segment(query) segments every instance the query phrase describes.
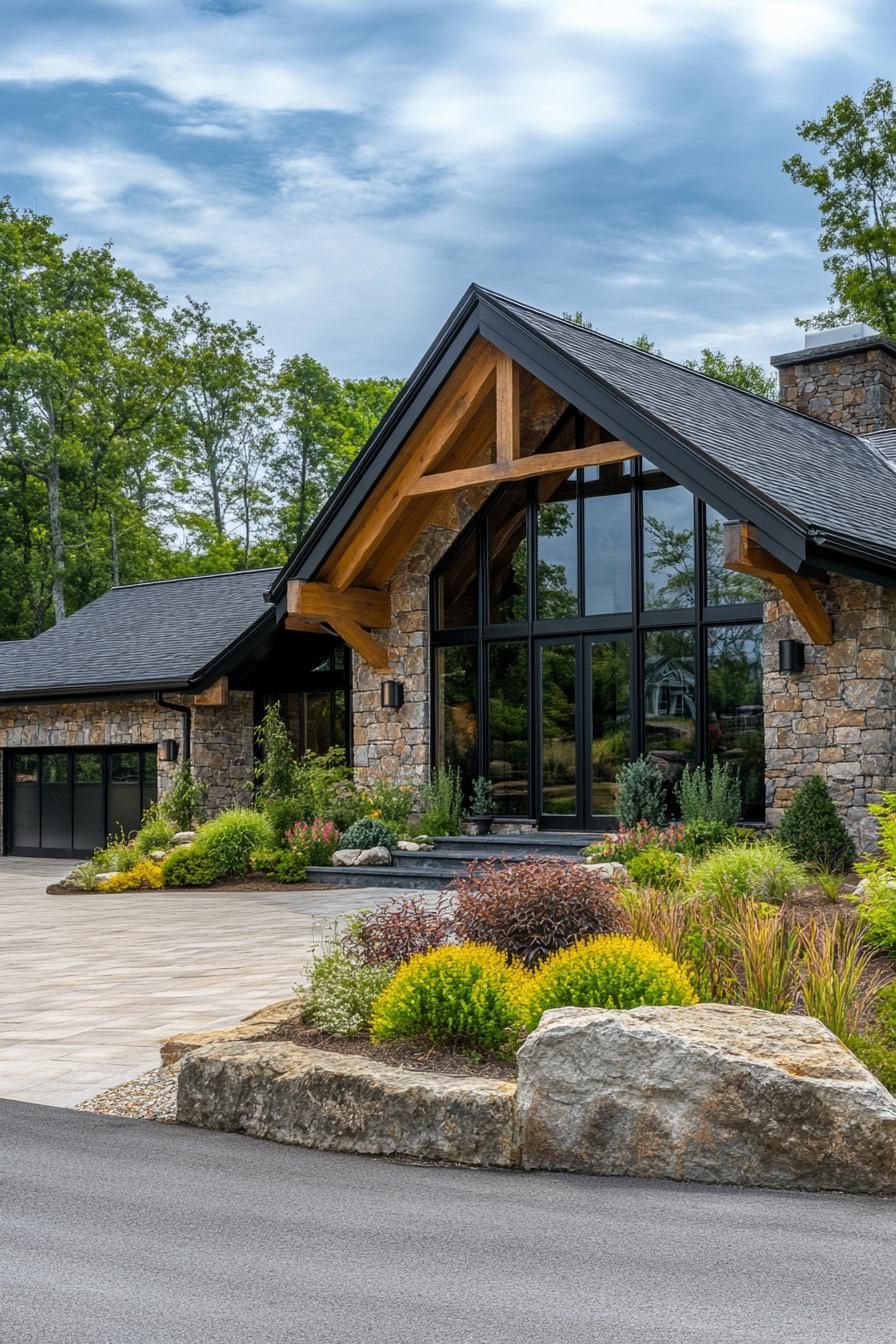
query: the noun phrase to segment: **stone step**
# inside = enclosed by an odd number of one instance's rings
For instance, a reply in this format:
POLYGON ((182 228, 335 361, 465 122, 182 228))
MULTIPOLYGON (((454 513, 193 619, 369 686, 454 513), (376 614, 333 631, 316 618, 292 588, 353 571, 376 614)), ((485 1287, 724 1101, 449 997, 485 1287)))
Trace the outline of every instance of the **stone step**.
POLYGON ((534 846, 500 850, 481 850, 468 848, 440 846, 435 849, 415 852, 397 851, 395 861, 405 867, 422 868, 450 868, 459 873, 464 873, 470 864, 496 859, 505 863, 520 863, 534 856, 540 858, 561 858, 576 862, 582 861, 578 848, 552 851, 548 854, 534 846))
POLYGON ((458 870, 448 866, 433 868, 406 865, 402 863, 391 866, 340 867, 326 866, 308 866, 307 879, 311 884, 348 887, 386 887, 419 890, 438 890, 457 878, 458 870))

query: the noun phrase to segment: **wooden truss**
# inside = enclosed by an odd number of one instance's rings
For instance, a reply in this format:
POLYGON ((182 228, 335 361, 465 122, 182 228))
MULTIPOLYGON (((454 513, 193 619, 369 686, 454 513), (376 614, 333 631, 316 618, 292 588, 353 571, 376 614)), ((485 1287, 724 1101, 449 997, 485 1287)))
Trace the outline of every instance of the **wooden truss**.
POLYGON ((833 630, 831 618, 821 602, 812 579, 797 573, 784 564, 763 547, 753 526, 745 522, 727 522, 724 529, 723 563, 726 568, 760 578, 773 584, 788 603, 814 644, 828 645, 833 642, 833 630))

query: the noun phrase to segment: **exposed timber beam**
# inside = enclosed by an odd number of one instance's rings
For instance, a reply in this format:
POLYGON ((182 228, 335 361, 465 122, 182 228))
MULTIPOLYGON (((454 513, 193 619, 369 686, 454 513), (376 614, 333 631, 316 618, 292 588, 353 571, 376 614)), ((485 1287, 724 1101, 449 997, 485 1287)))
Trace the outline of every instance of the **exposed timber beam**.
POLYGON ((520 386, 519 367, 511 357, 499 350, 496 362, 496 462, 508 463, 520 458, 520 386))
POLYGON ((451 492, 471 486, 482 485, 495 485, 508 481, 517 481, 552 474, 565 474, 581 467, 606 465, 641 456, 639 451, 620 440, 575 449, 537 454, 514 461, 497 462, 455 471, 450 471, 422 477, 409 487, 408 494, 415 495, 451 492))
POLYGON ((195 695, 193 702, 194 706, 213 707, 226 707, 229 703, 229 682, 227 676, 221 676, 203 691, 195 695))
POLYGON ((495 389, 497 349, 479 337, 454 370, 407 440, 401 464, 371 495, 363 517, 355 531, 344 539, 341 551, 327 567, 326 577, 335 588, 346 589, 352 585, 390 534, 406 507, 411 485, 436 463, 495 389))
POLYGON ((296 616, 287 615, 284 620, 284 628, 293 632, 331 635, 331 631, 322 621, 296 616))
POLYGON ((723 560, 725 568, 757 577, 772 583, 789 604, 814 644, 829 645, 833 642, 833 627, 831 618, 821 602, 811 580, 807 577, 796 573, 764 548, 758 538, 755 528, 745 522, 726 522, 724 529, 723 560))
POLYGON ((333 616, 328 619, 328 623, 347 645, 357 652, 366 663, 376 671, 385 673, 390 670, 388 653, 384 644, 373 636, 359 624, 347 616, 333 616))
POLYGON ((330 622, 334 616, 347 618, 366 628, 388 629, 392 623, 390 594, 378 589, 353 587, 341 589, 327 583, 290 580, 287 586, 287 616, 317 619, 330 622))

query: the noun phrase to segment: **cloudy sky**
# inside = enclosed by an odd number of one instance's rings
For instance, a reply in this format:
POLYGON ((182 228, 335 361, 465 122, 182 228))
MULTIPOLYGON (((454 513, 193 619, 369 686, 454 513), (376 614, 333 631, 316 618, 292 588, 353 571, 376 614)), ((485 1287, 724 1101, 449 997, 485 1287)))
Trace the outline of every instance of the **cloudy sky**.
POLYGON ((186 293, 211 300, 219 316, 254 319, 280 355, 309 351, 343 376, 408 372, 471 279, 553 311, 582 309, 598 328, 626 339, 647 331, 672 357, 685 358, 706 344, 758 359, 802 343, 791 319, 822 308, 827 289, 815 243, 818 222, 812 199, 780 172, 780 160, 798 146, 794 125, 845 92, 860 93, 876 75, 894 73, 896 6, 889 0, 406 0, 2 0, 0 193, 49 215, 77 242, 113 240, 118 256, 176 301, 186 293))

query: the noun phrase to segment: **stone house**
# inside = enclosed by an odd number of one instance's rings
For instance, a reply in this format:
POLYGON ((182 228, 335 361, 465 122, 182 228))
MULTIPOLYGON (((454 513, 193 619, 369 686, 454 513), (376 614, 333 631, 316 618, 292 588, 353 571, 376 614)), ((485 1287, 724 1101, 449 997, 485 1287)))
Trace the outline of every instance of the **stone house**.
POLYGON ((67 768, 73 817, 81 746, 101 754, 108 822, 124 754, 152 795, 150 756, 163 788, 174 742, 191 756, 216 806, 246 795, 252 778, 252 728, 268 696, 280 697, 300 747, 345 743, 362 782, 383 778, 420 788, 434 765, 457 765, 467 786, 479 773, 493 780, 501 825, 512 829, 600 830, 615 816, 615 775, 622 762, 646 751, 675 779, 689 762, 722 758, 740 769, 746 817, 777 821, 803 778, 821 772, 854 833, 869 837, 868 800, 896 784, 896 344, 861 328, 807 337, 806 349, 778 357, 781 405, 745 392, 472 285, 283 571, 222 575, 115 590, 35 640, 0 647, 0 745, 4 752, 6 848, 54 848, 54 774, 67 768), (18 792, 30 788, 30 830, 17 836, 18 792))

